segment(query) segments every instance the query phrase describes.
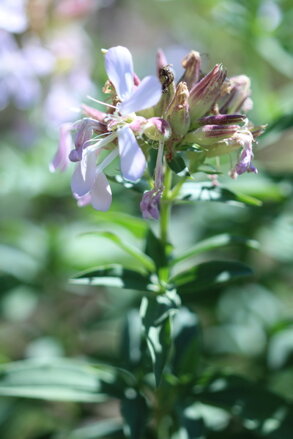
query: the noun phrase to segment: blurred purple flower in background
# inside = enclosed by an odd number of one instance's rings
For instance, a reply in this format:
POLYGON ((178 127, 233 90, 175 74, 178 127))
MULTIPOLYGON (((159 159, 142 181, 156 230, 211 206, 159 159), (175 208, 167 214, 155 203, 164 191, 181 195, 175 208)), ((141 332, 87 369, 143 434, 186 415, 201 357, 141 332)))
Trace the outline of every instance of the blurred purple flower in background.
POLYGON ((26 0, 1 0, 0 9, 0 29, 3 29, 9 32, 15 33, 19 33, 24 32, 27 28, 28 23, 25 9, 26 5, 26 0))
POLYGON ((5 108, 11 99, 17 108, 22 109, 27 108, 33 104, 39 99, 41 91, 39 79, 40 76, 46 75, 52 71, 54 64, 54 59, 50 52, 41 46, 38 41, 34 41, 30 40, 26 42, 23 48, 19 47, 14 37, 5 31, 0 31, 0 108, 5 108))

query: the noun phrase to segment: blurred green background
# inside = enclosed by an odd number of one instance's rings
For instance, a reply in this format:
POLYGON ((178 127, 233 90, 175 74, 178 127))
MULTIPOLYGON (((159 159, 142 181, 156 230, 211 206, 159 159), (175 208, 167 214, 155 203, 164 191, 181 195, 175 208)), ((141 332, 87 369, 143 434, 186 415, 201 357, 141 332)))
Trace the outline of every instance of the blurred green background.
MULTIPOLYGON (((0 362, 6 362, 29 358, 70 357, 106 361, 109 357, 119 364, 119 336, 125 311, 138 304, 139 298, 132 292, 78 287, 68 284, 68 279, 77 272, 104 262, 120 262, 133 264, 133 260, 125 261, 125 254, 103 238, 86 235, 91 230, 114 230, 127 241, 139 244, 146 230, 139 211, 139 195, 112 185, 114 195, 111 210, 106 213, 95 212, 91 207, 78 208, 70 193, 70 168, 63 174, 49 172, 48 165, 55 152, 60 123, 77 119, 80 102, 88 103, 87 94, 102 98, 101 88, 106 78, 100 49, 118 45, 126 45, 133 54, 136 72, 140 75, 155 74, 155 49, 163 48, 179 79, 182 58, 191 49, 201 51, 206 72, 219 61, 227 68, 229 76, 245 74, 251 77, 254 105, 249 117, 257 124, 268 124, 269 128, 256 147, 256 160, 260 174, 244 176, 233 182, 224 176, 219 178, 227 186, 261 199, 263 207, 240 207, 217 203, 199 203, 193 206, 175 207, 169 238, 178 249, 186 248, 199 239, 226 232, 256 239, 260 242, 258 250, 232 248, 218 253, 217 258, 241 259, 256 271, 253 282, 228 289, 189 306, 198 312, 203 326, 204 355, 208 365, 217 366, 261 381, 276 392, 293 400, 293 269, 293 211, 292 207, 293 135, 293 66, 292 3, 288 0, 168 0, 61 0, 28 0, 16 2, 14 8, 9 1, 0 2, 0 105, 1 109, 0 190, 1 201, 0 222, 0 362), (137 215, 132 236, 123 225, 130 221, 129 214, 137 215)), ((119 412, 115 402, 97 406, 3 399, 0 403, 0 435, 2 439, 50 439, 64 429, 71 429, 84 422, 105 418, 119 412)))

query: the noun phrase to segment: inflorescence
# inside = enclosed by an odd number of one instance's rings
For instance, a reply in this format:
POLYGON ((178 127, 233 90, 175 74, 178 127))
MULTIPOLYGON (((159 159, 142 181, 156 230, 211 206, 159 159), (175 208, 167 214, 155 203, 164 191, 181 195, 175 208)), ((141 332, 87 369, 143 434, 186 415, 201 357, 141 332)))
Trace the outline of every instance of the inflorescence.
POLYGON ((82 106, 84 117, 76 122, 63 124, 60 129, 60 137, 58 149, 50 166, 52 171, 59 169, 64 170, 70 161, 76 163, 71 184, 73 194, 80 206, 91 203, 95 209, 105 211, 109 209, 112 199, 111 189, 104 171, 116 157, 120 158, 121 175, 126 181, 135 182, 141 179, 146 170, 151 150, 155 148, 157 152, 156 164, 152 189, 144 193, 140 206, 144 217, 158 219, 160 201, 164 188, 163 183, 164 163, 170 163, 178 151, 188 156, 189 168, 193 171, 208 158, 229 154, 234 151, 239 151, 237 160, 230 172, 232 179, 246 172, 257 173, 257 169, 252 165, 254 141, 263 131, 263 127, 254 127, 245 114, 252 106, 250 95, 250 79, 244 75, 228 78, 222 64, 218 64, 205 76, 201 69, 201 58, 199 52, 191 51, 183 60, 184 75, 175 83, 173 72, 161 49, 157 54, 157 76, 148 76, 141 80, 134 71, 131 53, 126 47, 118 46, 105 51, 105 66, 108 78, 103 90, 109 97, 105 112, 87 105, 82 106))

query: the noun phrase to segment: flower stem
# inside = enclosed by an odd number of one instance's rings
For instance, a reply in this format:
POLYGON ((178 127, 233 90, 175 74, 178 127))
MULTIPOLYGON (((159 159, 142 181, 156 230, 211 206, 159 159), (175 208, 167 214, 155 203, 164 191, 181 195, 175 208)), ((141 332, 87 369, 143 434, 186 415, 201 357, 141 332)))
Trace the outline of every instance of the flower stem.
POLYGON ((164 190, 162 196, 161 202, 160 219, 160 234, 161 240, 165 247, 165 249, 168 242, 168 231, 171 209, 171 204, 169 200, 169 193, 171 188, 172 182, 172 171, 167 165, 164 178, 164 190))

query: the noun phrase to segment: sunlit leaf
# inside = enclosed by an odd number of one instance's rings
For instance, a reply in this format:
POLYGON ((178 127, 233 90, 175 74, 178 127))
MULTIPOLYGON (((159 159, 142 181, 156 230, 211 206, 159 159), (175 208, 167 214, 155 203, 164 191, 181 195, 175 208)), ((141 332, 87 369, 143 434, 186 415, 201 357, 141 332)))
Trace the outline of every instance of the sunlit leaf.
POLYGON ((142 437, 146 423, 148 419, 148 409, 145 398, 139 394, 133 389, 128 389, 126 393, 126 397, 121 401, 121 413, 124 419, 125 423, 124 431, 126 436, 131 439, 138 439, 142 437))
POLYGON ((173 345, 172 368, 173 373, 178 377, 182 379, 186 382, 186 379, 193 379, 197 376, 199 363, 201 352, 200 334, 199 323, 196 315, 185 307, 181 307, 174 316, 172 328, 173 345))
POLYGON ((160 276, 160 278, 166 280, 167 272, 168 261, 169 259, 168 254, 171 250, 171 246, 167 245, 166 247, 160 239, 155 235, 151 229, 149 229, 146 239, 146 243, 145 252, 154 262, 160 276))
POLYGON ((245 194, 233 192, 229 189, 218 186, 215 186, 210 183, 205 182, 203 183, 187 182, 182 186, 181 191, 176 202, 206 201, 223 202, 230 204, 238 205, 242 206, 246 204, 255 206, 259 206, 263 203, 261 201, 251 196, 245 194))
POLYGON ((133 246, 132 245, 127 243, 114 233, 106 231, 97 231, 95 232, 90 232, 91 235, 95 235, 99 237, 103 237, 110 240, 127 253, 133 257, 147 270, 151 272, 155 271, 155 266, 152 260, 146 255, 138 249, 133 246))
POLYGON ((180 303, 180 299, 174 291, 170 291, 170 292, 152 297, 143 297, 140 311, 146 339, 148 348, 152 361, 156 384, 158 386, 161 380, 161 377, 170 353, 171 341, 171 318, 176 312, 180 303))
POLYGON ((113 287, 146 291, 158 291, 158 286, 152 282, 150 276, 145 275, 140 272, 129 269, 117 264, 110 265, 102 266, 81 273, 70 281, 75 284, 98 286, 113 287))
POLYGON ((255 383, 238 376, 221 376, 221 375, 212 379, 206 387, 201 391, 195 389, 194 393, 197 400, 201 400, 206 404, 222 407, 234 414, 244 422, 244 426, 247 426, 251 430, 256 432, 259 436, 271 439, 290 439, 292 434, 293 420, 293 408, 286 400, 255 383))
POLYGON ((204 252, 210 251, 219 248, 225 247, 231 245, 242 245, 250 248, 257 249, 259 248, 259 244, 257 241, 243 237, 235 236, 227 234, 220 234, 222 235, 217 235, 199 242, 181 254, 176 256, 172 259, 171 264, 174 265, 182 261, 195 256, 204 252))
POLYGON ((174 276, 170 281, 176 287, 179 294, 184 294, 186 293, 193 294, 208 290, 225 286, 238 281, 246 279, 252 276, 253 272, 249 267, 239 262, 219 260, 220 261, 214 261, 204 262, 174 276))
POLYGON ((142 328, 142 324, 140 316, 137 310, 133 309, 127 314, 122 332, 121 346, 120 350, 121 352, 120 356, 123 363, 127 369, 131 369, 137 365, 141 359, 142 354, 141 350, 142 328))
MULTIPOLYGON (((5 396, 9 396, 52 400, 90 402, 99 402, 105 400, 110 395, 123 394, 123 380, 117 374, 115 369, 110 367, 104 366, 94 368, 88 365, 68 360, 53 360, 46 362, 26 361, 1 365, 0 370, 0 395, 5 396)), ((124 387, 127 387, 127 382, 124 387)))
POLYGON ((205 436, 205 427, 203 419, 200 413, 196 414, 194 411, 189 409, 189 407, 178 407, 176 412, 178 419, 178 428, 177 432, 172 435, 172 439, 203 439, 205 436))
POLYGON ((58 436, 58 439, 93 439, 104 438, 110 436, 112 438, 117 437, 121 437, 123 426, 120 419, 108 419, 110 420, 105 420, 93 423, 90 424, 77 429, 68 434, 58 436))
POLYGON ((99 212, 99 222, 102 221, 106 222, 108 224, 109 222, 122 227, 129 231, 133 235, 138 238, 142 238, 146 235, 147 226, 146 222, 141 218, 132 216, 128 214, 120 212, 115 212, 111 210, 106 212, 99 212))

